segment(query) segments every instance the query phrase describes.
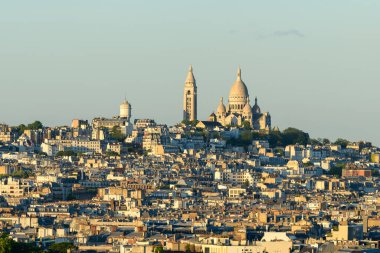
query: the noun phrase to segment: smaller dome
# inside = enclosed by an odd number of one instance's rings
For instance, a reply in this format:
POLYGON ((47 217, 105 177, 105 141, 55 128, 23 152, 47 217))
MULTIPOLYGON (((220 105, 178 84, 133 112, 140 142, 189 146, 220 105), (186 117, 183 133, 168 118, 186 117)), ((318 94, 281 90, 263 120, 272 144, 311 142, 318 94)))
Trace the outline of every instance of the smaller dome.
POLYGON ((257 103, 257 96, 255 99, 255 103, 253 107, 252 108, 253 113, 258 114, 262 113, 261 112, 261 110, 257 103))
POLYGON ((243 114, 251 114, 252 113, 252 109, 249 103, 249 98, 243 109, 243 114))
POLYGON ((226 113, 226 108, 223 103, 223 98, 221 98, 216 112, 219 114, 226 113))

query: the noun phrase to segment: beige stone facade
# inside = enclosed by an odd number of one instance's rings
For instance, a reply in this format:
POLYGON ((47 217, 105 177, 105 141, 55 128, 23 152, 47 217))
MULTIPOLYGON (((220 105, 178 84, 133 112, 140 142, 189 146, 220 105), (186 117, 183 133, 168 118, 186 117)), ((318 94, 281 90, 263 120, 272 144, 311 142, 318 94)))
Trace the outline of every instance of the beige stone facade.
POLYGON ((197 88, 195 78, 194 78, 192 66, 191 65, 185 82, 184 92, 183 103, 183 120, 192 121, 197 120, 197 88))
POLYGON ((255 98, 255 104, 251 108, 249 95, 248 90, 246 86, 241 77, 241 71, 239 67, 237 74, 237 78, 230 90, 228 101, 227 105, 225 106, 222 97, 220 100, 217 110, 210 115, 209 120, 218 122, 225 126, 229 125, 234 126, 240 126, 248 122, 251 127, 256 130, 261 130, 269 132, 271 128, 271 117, 268 112, 262 113, 260 108, 257 103, 257 98, 255 98))

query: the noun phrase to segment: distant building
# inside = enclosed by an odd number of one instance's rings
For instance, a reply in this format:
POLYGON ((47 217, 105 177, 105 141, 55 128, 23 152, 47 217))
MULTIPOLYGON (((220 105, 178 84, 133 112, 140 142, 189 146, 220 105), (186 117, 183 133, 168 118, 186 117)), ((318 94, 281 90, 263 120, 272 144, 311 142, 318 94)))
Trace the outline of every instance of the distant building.
POLYGON ((342 221, 344 222, 340 222, 340 223, 337 230, 332 230, 331 240, 340 240, 344 241, 353 240, 362 240, 363 238, 363 224, 355 224, 353 223, 351 224, 346 221, 342 221))
POLYGON ((120 115, 119 113, 120 118, 125 119, 126 119, 129 123, 132 115, 131 114, 131 110, 132 108, 130 103, 126 100, 124 100, 120 105, 120 115))
POLYGON ((226 107, 223 102, 223 98, 221 98, 219 104, 215 113, 214 112, 210 115, 209 120, 214 121, 220 122, 224 126, 228 125, 237 126, 241 126, 247 122, 253 129, 258 130, 269 132, 271 128, 271 117, 268 112, 262 113, 260 108, 257 103, 257 98, 255 98, 255 103, 252 108, 250 104, 250 100, 247 88, 241 77, 241 71, 239 67, 237 75, 237 78, 230 90, 228 101, 226 107))
POLYGON ((380 153, 375 153, 371 154, 371 162, 376 163, 380 163, 380 153))
POLYGON ((360 177, 358 176, 367 177, 371 177, 372 175, 372 171, 369 169, 343 169, 342 172, 342 177, 360 177))
POLYGON ((30 185, 28 184, 26 180, 22 179, 12 178, 14 177, 8 177, 0 180, 0 196, 20 197, 24 195, 26 190, 27 189, 28 189, 30 185))
POLYGON ((192 121, 197 120, 197 88, 195 78, 194 78, 192 66, 190 66, 188 74, 185 83, 184 91, 183 104, 183 120, 192 121))
POLYGON ((126 136, 131 134, 133 127, 130 121, 131 117, 131 104, 127 101, 125 100, 121 103, 120 108, 120 112, 118 117, 108 118, 94 118, 92 122, 93 131, 92 134, 92 139, 101 140, 105 139, 106 137, 106 133, 105 135, 104 129, 106 129, 110 131, 115 127, 119 127, 122 134, 126 136))
POLYGON ((347 164, 343 170, 342 168, 342 177, 361 177, 359 176, 366 177, 371 177, 372 175, 372 171, 369 169, 364 167, 360 167, 353 164, 347 164))

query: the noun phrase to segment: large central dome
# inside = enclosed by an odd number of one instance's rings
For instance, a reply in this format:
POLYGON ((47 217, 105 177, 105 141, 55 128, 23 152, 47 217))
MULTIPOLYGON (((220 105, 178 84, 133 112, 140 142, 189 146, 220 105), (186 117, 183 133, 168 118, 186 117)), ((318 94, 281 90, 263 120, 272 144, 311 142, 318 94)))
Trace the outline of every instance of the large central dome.
POLYGON ((229 101, 234 100, 237 98, 241 98, 245 99, 249 97, 248 90, 244 82, 242 81, 241 76, 241 72, 240 68, 238 68, 238 72, 236 81, 235 81, 230 90, 229 97, 229 101))

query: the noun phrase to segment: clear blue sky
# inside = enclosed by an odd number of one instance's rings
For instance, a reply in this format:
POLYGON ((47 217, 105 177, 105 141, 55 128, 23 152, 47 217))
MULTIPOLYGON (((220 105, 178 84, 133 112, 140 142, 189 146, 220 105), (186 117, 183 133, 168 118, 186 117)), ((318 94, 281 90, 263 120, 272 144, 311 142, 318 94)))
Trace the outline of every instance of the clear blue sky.
POLYGON ((11 124, 28 123, 37 119, 48 125, 68 125, 73 118, 91 119, 96 116, 108 117, 118 114, 118 107, 125 95, 132 105, 134 118, 154 118, 158 122, 172 124, 181 120, 182 112, 182 91, 189 64, 193 65, 198 84, 199 118, 204 120, 215 109, 221 96, 227 97, 230 87, 235 79, 238 65, 242 67, 242 77, 248 87, 251 98, 257 96, 262 110, 271 112, 273 124, 283 129, 291 125, 308 132, 312 137, 345 138, 353 140, 369 140, 380 145, 379 125, 380 91, 380 0, 262 1, 178 1, 127 1, 98 0, 26 1, 3 1, 0 5, 0 121, 11 124))

